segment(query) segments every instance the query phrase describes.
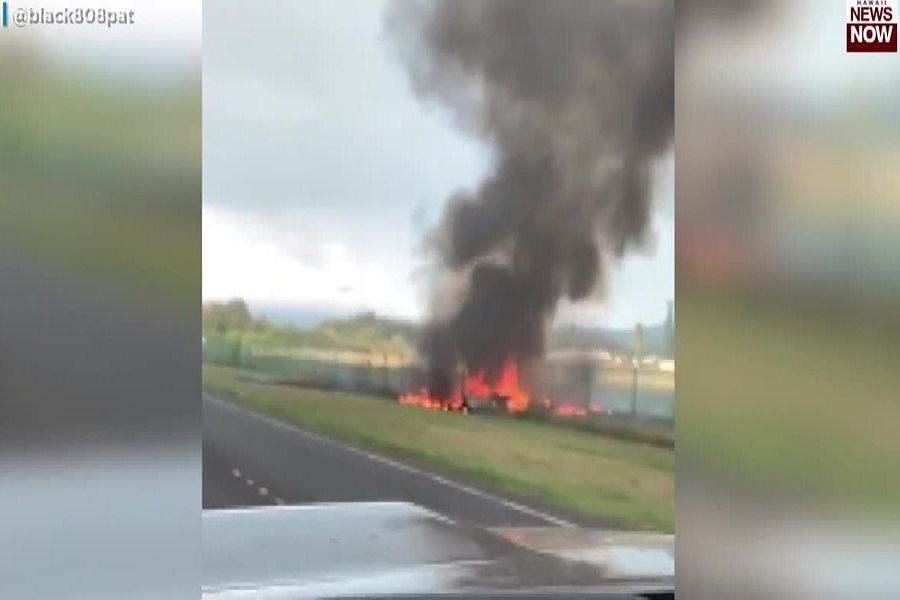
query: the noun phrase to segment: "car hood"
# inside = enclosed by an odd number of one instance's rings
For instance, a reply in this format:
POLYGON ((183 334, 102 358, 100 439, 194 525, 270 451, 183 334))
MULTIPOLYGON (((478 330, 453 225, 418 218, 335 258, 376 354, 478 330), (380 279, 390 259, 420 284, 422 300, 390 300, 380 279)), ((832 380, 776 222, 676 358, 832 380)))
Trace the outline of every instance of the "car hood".
POLYGON ((671 591, 674 586, 674 536, 645 533, 629 533, 567 528, 482 528, 454 521, 413 504, 394 502, 283 506, 203 511, 203 596, 215 600, 254 598, 292 600, 298 598, 411 594, 415 595, 498 591, 583 590, 628 592, 671 591))

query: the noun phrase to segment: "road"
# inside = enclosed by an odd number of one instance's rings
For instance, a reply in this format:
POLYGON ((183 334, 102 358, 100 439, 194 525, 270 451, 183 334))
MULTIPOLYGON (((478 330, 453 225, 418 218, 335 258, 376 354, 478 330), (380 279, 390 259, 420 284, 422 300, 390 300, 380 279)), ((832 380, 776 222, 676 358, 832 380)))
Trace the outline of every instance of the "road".
POLYGON ((562 526, 585 523, 572 517, 529 504, 457 482, 279 422, 204 394, 203 404, 203 508, 221 508, 235 506, 357 501, 409 501, 453 518, 485 526, 562 526))

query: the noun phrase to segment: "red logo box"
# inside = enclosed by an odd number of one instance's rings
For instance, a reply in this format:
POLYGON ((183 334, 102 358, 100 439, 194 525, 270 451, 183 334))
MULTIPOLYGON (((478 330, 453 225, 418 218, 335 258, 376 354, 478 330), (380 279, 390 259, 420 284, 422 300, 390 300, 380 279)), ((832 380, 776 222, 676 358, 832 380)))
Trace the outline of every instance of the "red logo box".
POLYGON ((898 21, 897 0, 847 0, 846 48, 847 52, 898 52, 898 21))

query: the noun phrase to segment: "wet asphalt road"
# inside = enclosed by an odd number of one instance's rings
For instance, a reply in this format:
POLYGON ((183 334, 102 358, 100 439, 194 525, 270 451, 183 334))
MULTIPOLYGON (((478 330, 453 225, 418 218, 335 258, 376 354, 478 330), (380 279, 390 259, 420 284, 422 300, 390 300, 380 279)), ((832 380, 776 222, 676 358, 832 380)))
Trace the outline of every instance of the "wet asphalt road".
POLYGON ((283 424, 204 394, 203 404, 203 508, 221 508, 238 506, 365 501, 408 501, 457 519, 485 526, 552 526, 588 523, 539 506, 532 500, 527 503, 455 481, 283 424))

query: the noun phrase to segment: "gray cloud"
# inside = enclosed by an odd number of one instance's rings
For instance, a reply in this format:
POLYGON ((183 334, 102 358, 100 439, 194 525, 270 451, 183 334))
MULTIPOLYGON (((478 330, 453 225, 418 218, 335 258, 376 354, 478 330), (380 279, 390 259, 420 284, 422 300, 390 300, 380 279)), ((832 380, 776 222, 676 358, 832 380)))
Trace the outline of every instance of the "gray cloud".
POLYGON ((408 222, 408 215, 416 206, 430 202, 439 203, 446 192, 462 182, 476 179, 483 160, 480 147, 444 127, 437 115, 428 115, 410 98, 404 76, 381 48, 381 3, 343 3, 309 2, 283 5, 269 18, 246 19, 246 3, 223 2, 204 14, 204 133, 206 202, 233 209, 278 214, 302 207, 310 217, 346 219, 352 213, 387 232, 408 222))

